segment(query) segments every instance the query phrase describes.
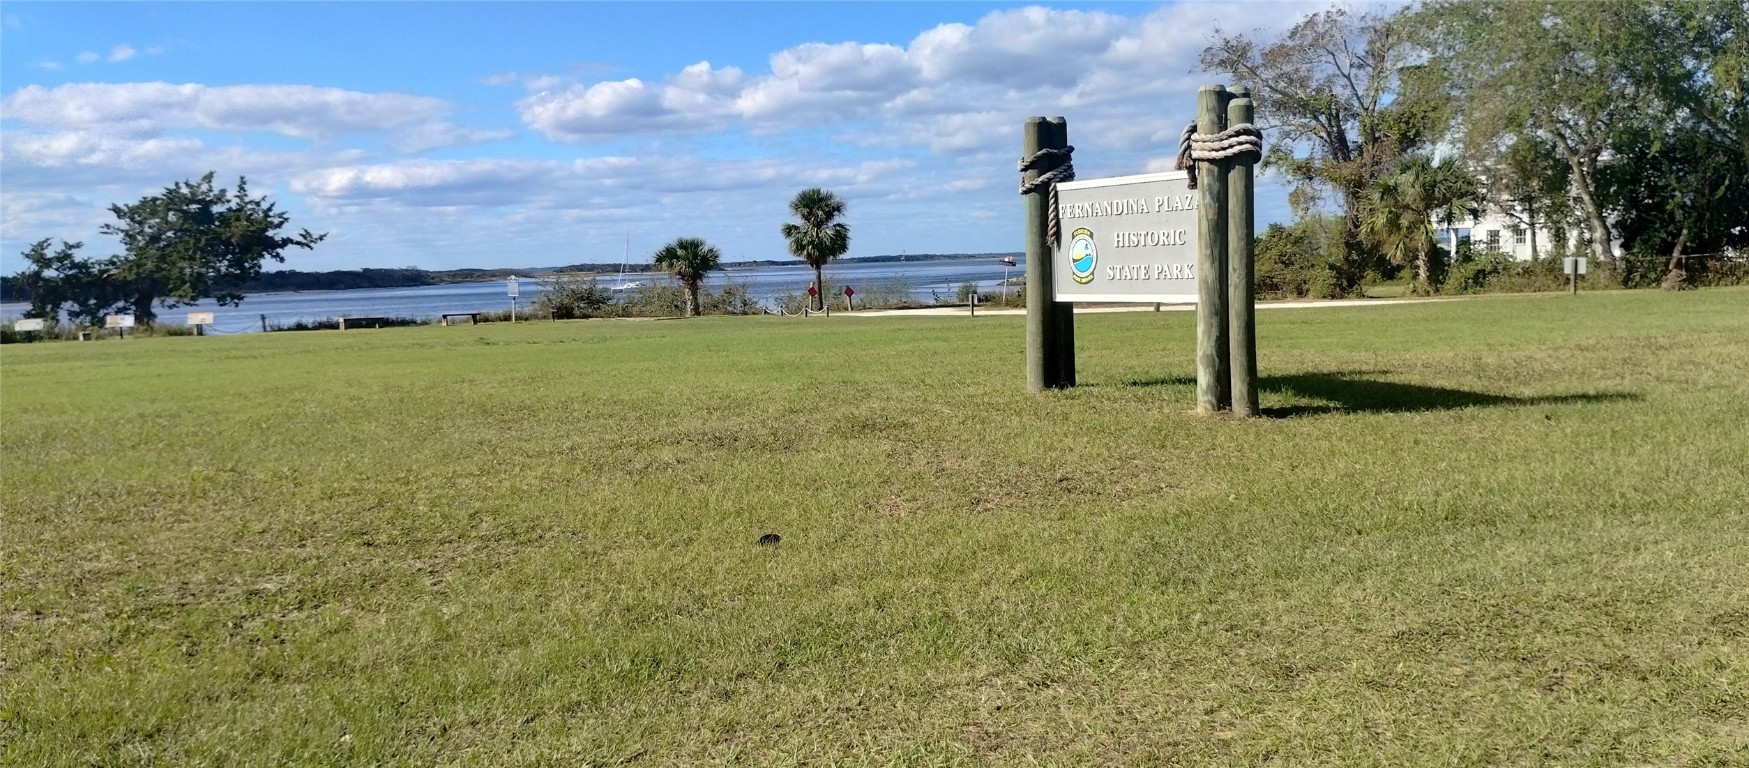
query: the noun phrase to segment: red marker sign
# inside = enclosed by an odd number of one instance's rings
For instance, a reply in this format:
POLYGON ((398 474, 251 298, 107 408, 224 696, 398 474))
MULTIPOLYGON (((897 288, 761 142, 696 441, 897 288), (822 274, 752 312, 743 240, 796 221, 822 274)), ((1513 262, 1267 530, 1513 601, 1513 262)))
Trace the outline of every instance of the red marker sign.
POLYGON ((852 287, 846 286, 844 289, 844 295, 849 296, 854 296, 855 292, 852 287))

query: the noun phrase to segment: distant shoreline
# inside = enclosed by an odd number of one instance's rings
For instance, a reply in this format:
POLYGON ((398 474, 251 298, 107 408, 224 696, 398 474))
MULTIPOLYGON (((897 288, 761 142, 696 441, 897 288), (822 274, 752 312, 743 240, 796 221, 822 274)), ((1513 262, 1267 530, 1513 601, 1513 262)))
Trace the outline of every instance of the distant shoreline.
MULTIPOLYGON (((538 277, 556 274, 615 275, 626 265, 615 263, 579 263, 570 265, 522 268, 463 268, 447 270, 427 270, 415 267, 317 271, 283 270, 263 272, 260 278, 238 287, 243 294, 256 294, 340 290, 385 289, 499 281, 512 277, 538 277)), ((933 254, 892 254, 841 259, 840 263, 881 263, 942 261, 946 260, 1020 258, 1023 253, 933 254)), ((804 266, 798 258, 726 262, 720 265, 725 271, 777 266, 804 266)), ((0 303, 26 303, 30 298, 13 294, 10 279, 0 276, 0 303)), ((650 271, 649 263, 639 263, 640 273, 650 271)))

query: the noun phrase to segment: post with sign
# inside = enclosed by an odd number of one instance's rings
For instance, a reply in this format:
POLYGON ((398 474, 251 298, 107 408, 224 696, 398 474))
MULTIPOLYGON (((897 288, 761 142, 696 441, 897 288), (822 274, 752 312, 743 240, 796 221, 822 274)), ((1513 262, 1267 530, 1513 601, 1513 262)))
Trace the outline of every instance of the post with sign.
POLYGON ((204 336, 204 328, 214 322, 214 312, 189 312, 186 317, 186 324, 194 328, 196 336, 204 336))
POLYGON ((1564 270, 1569 278, 1569 288, 1571 296, 1576 296, 1577 277, 1587 274, 1588 259, 1584 257, 1565 257, 1563 261, 1564 270))
POLYGON ((1075 385, 1072 303, 1197 304, 1197 411, 1208 414, 1230 409, 1243 416, 1257 413, 1254 317, 1254 179, 1251 166, 1261 155, 1261 135, 1250 123, 1254 108, 1247 92, 1213 84, 1198 90, 1198 121, 1185 129, 1180 151, 1180 171, 1089 180, 1073 180, 1072 167, 1064 168, 1070 149, 1062 119, 1029 118, 1026 122, 1021 191, 1027 201, 1027 372, 1030 391, 1075 385))
MULTIPOLYGON (((1028 389, 1033 392, 1073 386, 1075 382, 1072 305, 1066 300, 1060 303, 1054 288, 1054 257, 1060 253, 1062 233, 1058 234, 1059 242, 1053 243, 1050 238, 1051 199, 1049 185, 1037 187, 1025 196, 1026 232, 1027 364, 1028 389), (1068 338, 1061 336, 1067 328, 1068 338)), ((1032 158, 1042 150, 1061 150, 1068 146, 1065 118, 1030 117, 1023 126, 1023 158, 1032 158)), ((1023 183, 1036 183, 1039 177, 1060 167, 1065 161, 1062 156, 1047 156, 1024 172, 1023 183)), ((1060 221, 1059 230, 1067 228, 1067 223, 1060 221)))
POLYGON ((126 330, 135 326, 135 316, 132 314, 121 314, 119 315, 109 315, 105 317, 105 328, 117 330, 119 336, 125 340, 126 330))
POLYGON ((519 295, 519 288, 518 279, 515 275, 508 277, 507 284, 507 290, 510 303, 511 323, 516 322, 516 300, 519 295))
POLYGON ((850 286, 846 285, 844 289, 844 296, 846 300, 847 311, 854 311, 853 300, 855 293, 854 289, 850 286))
POLYGON ((43 318, 24 318, 14 321, 13 326, 13 331, 21 333, 33 333, 40 334, 45 330, 46 322, 43 318))

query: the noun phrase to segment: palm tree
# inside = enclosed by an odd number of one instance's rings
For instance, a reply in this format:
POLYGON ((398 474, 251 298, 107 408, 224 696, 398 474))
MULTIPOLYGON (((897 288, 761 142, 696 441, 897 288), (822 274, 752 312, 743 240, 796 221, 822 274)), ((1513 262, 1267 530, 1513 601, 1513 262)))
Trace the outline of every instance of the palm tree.
POLYGON ((850 236, 848 225, 837 220, 845 212, 845 202, 831 192, 818 188, 810 188, 799 193, 790 204, 790 210, 801 223, 784 223, 781 233, 787 241, 791 254, 802 259, 815 271, 818 304, 814 309, 823 309, 825 300, 823 269, 826 263, 839 257, 848 251, 850 236))
POLYGON ((1432 293, 1431 276, 1435 221, 1451 226, 1462 213, 1473 219, 1479 214, 1478 191, 1475 179, 1455 160, 1437 162, 1425 155, 1413 155, 1403 159, 1395 170, 1381 177, 1368 192, 1362 208, 1362 233, 1393 263, 1401 265, 1413 263, 1415 269, 1416 291, 1423 294, 1432 293))
POLYGON ((654 254, 654 265, 669 272, 682 282, 685 298, 686 316, 698 316, 702 314, 700 303, 700 284, 708 273, 718 268, 720 260, 720 251, 701 238, 681 237, 665 245, 654 254))

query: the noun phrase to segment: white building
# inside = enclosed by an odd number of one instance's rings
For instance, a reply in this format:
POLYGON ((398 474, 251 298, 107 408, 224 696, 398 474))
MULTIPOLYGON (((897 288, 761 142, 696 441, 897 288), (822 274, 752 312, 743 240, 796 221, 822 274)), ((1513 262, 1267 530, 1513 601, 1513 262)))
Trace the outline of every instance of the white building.
MULTIPOLYGON (((1533 242, 1537 258, 1548 257, 1556 247, 1556 232, 1544 222, 1539 222, 1534 229, 1526 225, 1523 218, 1492 210, 1484 210, 1479 218, 1461 220, 1448 227, 1442 222, 1435 221, 1435 239, 1451 253, 1455 253, 1459 242, 1468 240, 1476 253, 1497 252, 1506 254, 1518 260, 1530 260, 1533 256, 1533 242)), ((1583 256, 1588 251, 1581 237, 1581 227, 1565 227, 1567 253, 1583 256)), ((1620 253, 1621 239, 1612 236, 1612 251, 1620 253)))

